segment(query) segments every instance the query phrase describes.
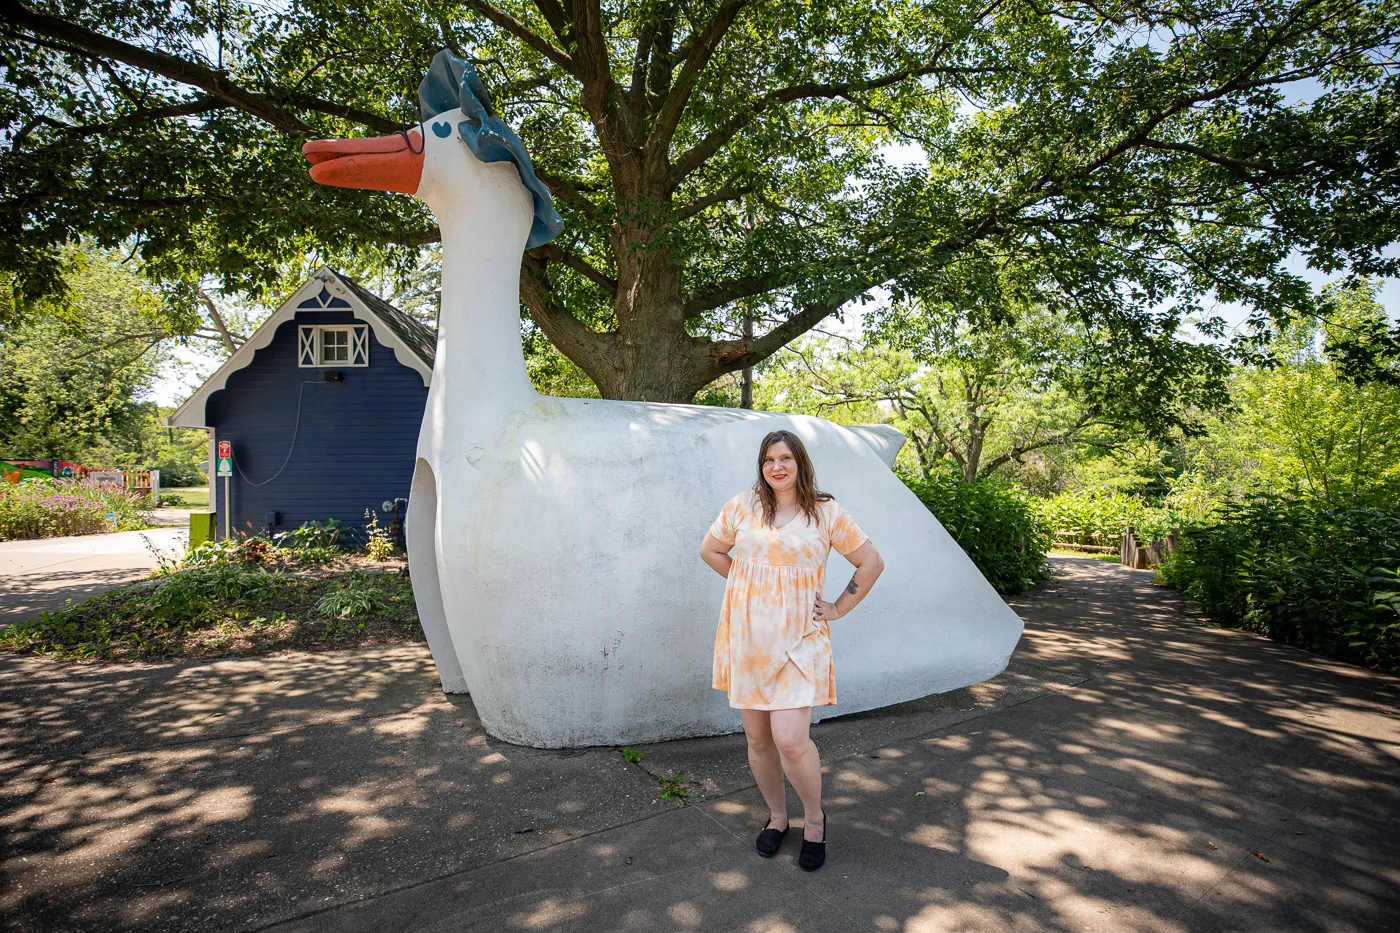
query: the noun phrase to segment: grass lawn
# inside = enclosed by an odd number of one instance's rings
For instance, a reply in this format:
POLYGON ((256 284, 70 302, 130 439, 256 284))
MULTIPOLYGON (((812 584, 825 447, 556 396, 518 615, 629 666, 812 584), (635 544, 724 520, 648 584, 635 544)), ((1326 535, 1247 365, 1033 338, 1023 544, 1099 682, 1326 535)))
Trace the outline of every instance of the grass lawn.
POLYGON ((162 489, 162 497, 178 497, 179 503, 172 503, 172 507, 185 508, 196 510, 207 510, 209 506, 209 494, 207 485, 195 487, 162 489))
POLYGON ((1087 557, 1112 563, 1119 563, 1121 558, 1119 554, 1115 553, 1109 554, 1081 551, 1062 548, 1051 548, 1047 553, 1051 555, 1062 556, 1087 557))

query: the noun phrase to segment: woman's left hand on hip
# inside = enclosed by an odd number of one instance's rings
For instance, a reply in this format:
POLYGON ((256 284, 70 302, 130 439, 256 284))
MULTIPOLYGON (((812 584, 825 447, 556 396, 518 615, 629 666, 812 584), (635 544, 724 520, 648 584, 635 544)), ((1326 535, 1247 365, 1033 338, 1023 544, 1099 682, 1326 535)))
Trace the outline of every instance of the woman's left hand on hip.
POLYGON ((816 599, 813 611, 813 619, 823 621, 831 621, 841 618, 840 613, 837 609, 835 603, 822 600, 819 594, 816 599))

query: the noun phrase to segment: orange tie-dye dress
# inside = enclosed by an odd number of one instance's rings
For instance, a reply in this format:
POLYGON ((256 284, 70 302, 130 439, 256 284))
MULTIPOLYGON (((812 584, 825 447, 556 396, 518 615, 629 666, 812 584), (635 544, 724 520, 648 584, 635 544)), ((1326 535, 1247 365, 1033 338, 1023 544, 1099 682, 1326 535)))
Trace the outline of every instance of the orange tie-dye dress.
POLYGON ((848 556, 868 539, 836 499, 819 502, 820 522, 814 525, 802 512, 782 526, 771 528, 764 524, 758 495, 751 489, 730 498, 708 531, 713 537, 732 548, 732 564, 727 580, 714 649, 712 687, 727 692, 731 708, 769 710, 836 704, 835 679, 828 623, 812 618, 816 598, 823 590, 825 569, 831 547, 848 556))

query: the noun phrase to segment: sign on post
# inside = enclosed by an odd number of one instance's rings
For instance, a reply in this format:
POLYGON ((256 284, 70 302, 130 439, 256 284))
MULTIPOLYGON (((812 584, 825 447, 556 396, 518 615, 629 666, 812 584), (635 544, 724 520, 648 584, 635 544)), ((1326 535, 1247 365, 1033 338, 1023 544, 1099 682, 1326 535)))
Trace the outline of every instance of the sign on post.
POLYGON ((224 479, 224 487, 222 501, 218 510, 224 513, 224 538, 231 537, 231 524, 230 479, 233 473, 231 441, 224 440, 217 442, 217 468, 216 475, 224 479))

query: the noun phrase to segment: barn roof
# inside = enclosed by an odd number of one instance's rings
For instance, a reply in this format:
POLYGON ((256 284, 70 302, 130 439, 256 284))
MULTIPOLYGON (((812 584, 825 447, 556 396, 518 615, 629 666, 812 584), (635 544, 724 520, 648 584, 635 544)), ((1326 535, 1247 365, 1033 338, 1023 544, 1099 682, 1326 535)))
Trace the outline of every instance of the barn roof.
POLYGON ((349 276, 339 276, 354 294, 426 363, 430 372, 434 361, 436 345, 436 332, 401 310, 365 289, 349 276))
POLYGON ((295 317, 298 311, 346 310, 370 326, 377 341, 393 351, 398 362, 418 372, 425 386, 430 385, 436 346, 435 331, 362 287, 353 279, 323 265, 296 290, 200 388, 165 421, 168 425, 183 427, 206 427, 205 405, 210 395, 224 388, 230 375, 248 365, 257 351, 271 343, 279 326, 295 317))

